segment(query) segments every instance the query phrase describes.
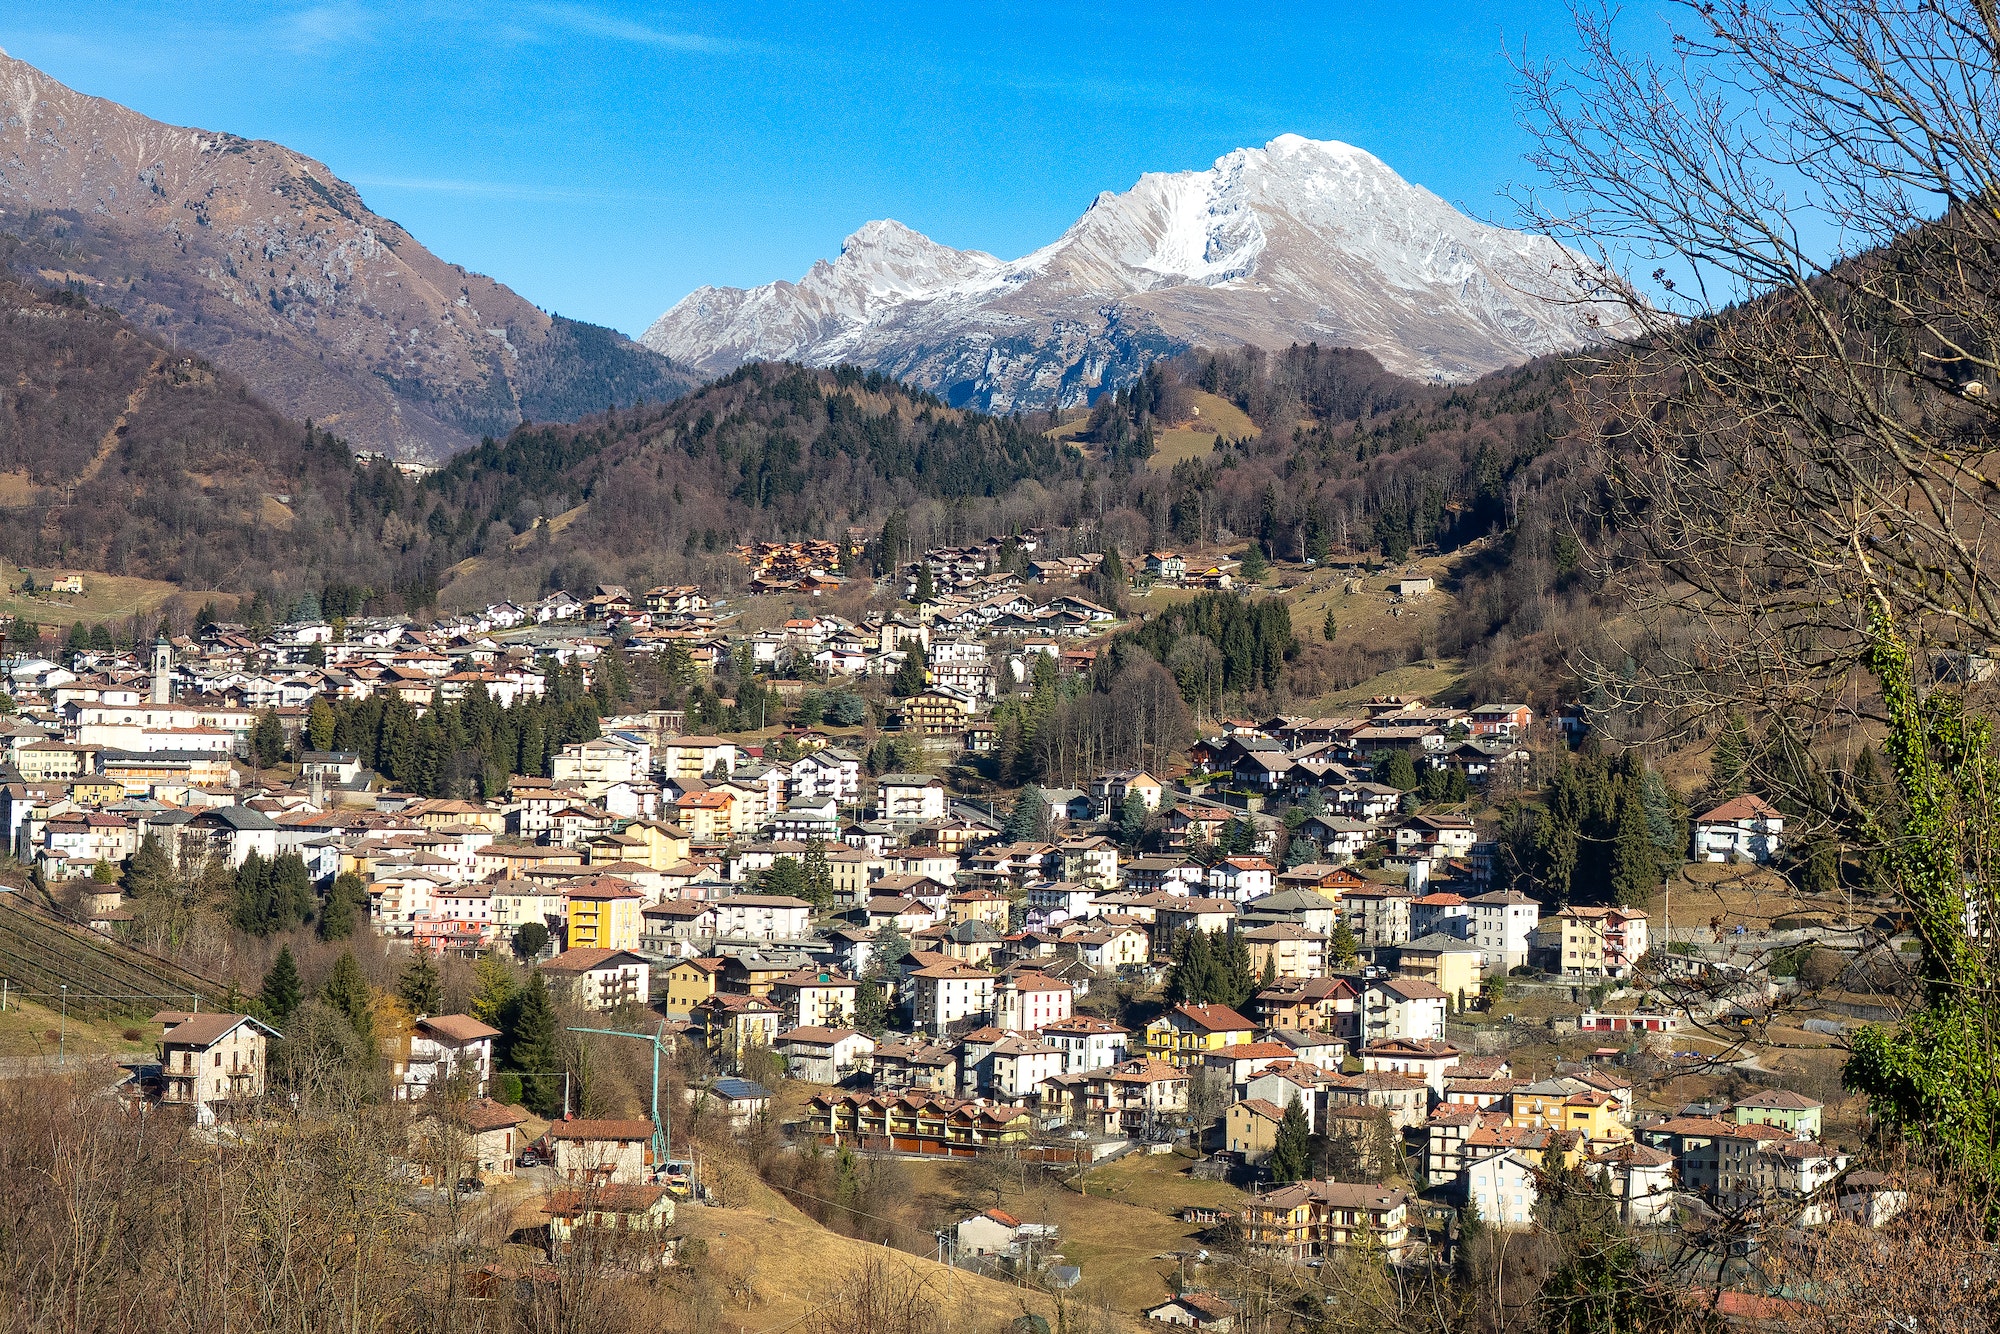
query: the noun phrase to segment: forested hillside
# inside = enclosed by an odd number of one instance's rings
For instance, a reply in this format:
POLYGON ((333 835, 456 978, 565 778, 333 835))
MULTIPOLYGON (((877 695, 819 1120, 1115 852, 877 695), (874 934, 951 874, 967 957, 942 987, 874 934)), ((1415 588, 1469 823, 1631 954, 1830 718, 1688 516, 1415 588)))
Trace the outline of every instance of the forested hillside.
MULTIPOLYGON (((1581 632, 1593 595, 1578 580, 1576 452, 1566 444, 1564 363, 1539 363, 1458 388, 1422 386, 1389 374, 1364 353, 1323 349, 1195 354, 1155 370, 1092 414, 1089 455, 1044 434, 1047 420, 965 413, 873 374, 750 365, 672 404, 628 407, 569 424, 532 424, 466 452, 424 480, 354 463, 342 440, 277 414, 226 372, 162 343, 74 290, 0 286, 0 491, 0 554, 21 564, 73 566, 256 594, 281 611, 311 593, 356 610, 390 611, 617 582, 638 585, 685 578, 729 590, 748 575, 728 551, 740 542, 880 530, 895 517, 907 551, 1045 524, 1078 549, 1256 542, 1274 559, 1457 549, 1498 536, 1469 557, 1442 652, 1467 658, 1502 694, 1548 683, 1561 631, 1581 632), (1197 389, 1240 405, 1261 431, 1164 470, 1146 466, 1155 430, 1183 414, 1197 389)), ((1377 669, 1371 646, 1341 644, 1352 674, 1377 669)))

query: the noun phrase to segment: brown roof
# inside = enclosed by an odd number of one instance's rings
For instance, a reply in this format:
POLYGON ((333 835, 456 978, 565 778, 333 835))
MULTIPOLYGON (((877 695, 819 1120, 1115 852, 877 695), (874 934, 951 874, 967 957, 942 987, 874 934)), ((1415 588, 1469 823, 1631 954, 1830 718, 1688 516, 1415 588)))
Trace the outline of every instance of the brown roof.
POLYGON ((453 1042, 470 1042, 500 1036, 500 1031, 469 1016, 461 1014, 450 1014, 419 1019, 416 1026, 421 1029, 427 1029, 453 1042))
POLYGON ((467 1103, 459 1114, 467 1129, 477 1133, 512 1127, 526 1120, 529 1113, 519 1107, 497 1102, 489 1098, 482 1098, 467 1103))
POLYGON ((557 1122, 550 1127, 549 1134, 553 1139, 583 1141, 608 1140, 635 1140, 650 1139, 654 1131, 652 1121, 642 1119, 597 1119, 557 1122))
POLYGON ((667 1193, 665 1186, 622 1183, 611 1183, 588 1190, 564 1190, 553 1193, 547 1201, 546 1210, 551 1216, 564 1216, 590 1210, 637 1212, 648 1210, 656 1206, 667 1193))
POLYGON ((1200 1027, 1210 1031, 1254 1030, 1256 1025, 1229 1007, 1217 1004, 1183 1004, 1176 1007, 1173 1013, 1181 1015, 1200 1027))
POLYGON ((178 1045, 207 1047, 221 1040, 245 1023, 253 1024, 264 1031, 267 1036, 280 1036, 276 1031, 251 1016, 217 1012, 191 1015, 181 1022, 175 1024, 165 1033, 164 1041, 178 1045))
POLYGON ((603 966, 616 956, 627 955, 639 962, 645 962, 642 957, 625 950, 606 948, 573 948, 565 951, 540 965, 544 972, 571 973, 581 973, 603 966))

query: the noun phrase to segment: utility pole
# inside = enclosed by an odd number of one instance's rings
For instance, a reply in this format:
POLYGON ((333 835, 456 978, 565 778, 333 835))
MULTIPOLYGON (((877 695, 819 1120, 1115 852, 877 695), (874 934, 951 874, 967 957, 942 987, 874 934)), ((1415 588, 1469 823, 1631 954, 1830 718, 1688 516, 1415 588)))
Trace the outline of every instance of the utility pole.
POLYGON ((65 1066, 67 992, 68 988, 66 982, 61 984, 61 1016, 59 1024, 59 1048, 58 1065, 59 1069, 65 1066))
POLYGON ((670 1136, 667 1122, 661 1117, 659 1098, 660 1064, 663 1050, 664 1020, 653 1033, 578 1027, 570 1027, 572 1032, 623 1037, 648 1042, 652 1045, 651 1119, 653 1124, 652 1144, 655 1170, 664 1170, 670 1151, 670 1136))

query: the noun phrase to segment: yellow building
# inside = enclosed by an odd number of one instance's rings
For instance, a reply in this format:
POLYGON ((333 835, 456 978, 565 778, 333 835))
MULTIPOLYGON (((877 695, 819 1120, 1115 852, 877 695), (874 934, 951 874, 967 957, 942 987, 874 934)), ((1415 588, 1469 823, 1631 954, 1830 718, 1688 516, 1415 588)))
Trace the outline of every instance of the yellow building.
POLYGON ((689 832, 678 825, 663 821, 632 821, 614 834, 601 835, 588 841, 589 857, 593 864, 626 861, 636 862, 656 871, 665 870, 686 860, 691 846, 689 832))
POLYGON ((676 804, 682 826, 694 841, 726 841, 733 836, 735 799, 732 794, 722 791, 710 790, 684 794, 676 804))
POLYGON ((1260 1162, 1275 1150, 1285 1110, 1264 1099, 1246 1099, 1230 1105, 1225 1114, 1225 1145, 1229 1153, 1240 1154, 1245 1163, 1260 1162))
POLYGON ((887 871, 887 861, 864 850, 835 845, 828 848, 828 864, 832 875, 834 900, 840 903, 863 903, 870 895, 868 886, 887 871))
POLYGON ((718 958, 683 958, 665 970, 666 987, 665 1008, 670 1015, 683 1018, 714 993, 725 962, 718 958))
POLYGON ((1004 933, 1009 927, 1011 903, 1006 895, 988 889, 973 889, 950 895, 946 901, 946 915, 948 924, 955 925, 968 921, 981 921, 1004 933))
POLYGON ((1184 1069, 1200 1066, 1206 1053, 1249 1042, 1254 1037, 1255 1025, 1227 1006, 1208 1004, 1182 1004, 1158 1018, 1145 1029, 1146 1055, 1184 1069))
POLYGON ((84 778, 70 784, 69 799, 79 805, 95 808, 121 801, 127 797, 125 785, 119 781, 102 778, 84 778))
POLYGON ((629 883, 612 877, 594 877, 570 884, 564 891, 567 914, 568 936, 567 949, 591 949, 638 950, 642 924, 642 909, 645 899, 641 891, 629 883))
POLYGON ((1467 941, 1439 933, 1432 933, 1398 947, 1398 971, 1404 975, 1424 979, 1447 994, 1454 1010, 1462 1010, 1480 993, 1482 982, 1482 954, 1479 947, 1467 941))

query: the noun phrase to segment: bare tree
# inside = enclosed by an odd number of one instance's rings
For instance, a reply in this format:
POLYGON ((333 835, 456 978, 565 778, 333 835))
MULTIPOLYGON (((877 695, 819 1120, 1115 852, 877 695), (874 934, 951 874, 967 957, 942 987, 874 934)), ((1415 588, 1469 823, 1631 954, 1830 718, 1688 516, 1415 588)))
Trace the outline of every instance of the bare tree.
POLYGON ((1578 64, 1525 66, 1522 79, 1550 192, 1528 202, 1548 230, 1598 249, 1584 276, 1625 303, 1644 336, 1598 355, 1579 380, 1579 419, 1599 451, 1606 486, 1592 515, 1604 581, 1637 612, 1629 635, 1588 649, 1603 698, 1650 713, 1666 734, 1686 734, 1746 705, 1767 735, 1762 776, 1806 816, 1799 831, 1881 859, 1883 881, 1922 942, 1923 1005, 1895 1030, 1863 1030, 1847 1072, 1884 1120, 1943 1146, 1986 1178, 2000 1174, 2000 962, 1988 924, 2000 908, 2000 848, 1992 839, 2000 762, 1976 693, 1963 688, 2000 645, 1994 542, 2000 535, 2000 489, 1990 468, 2000 384, 2000 163, 1992 132, 2000 101, 2000 21, 1990 6, 1910 0, 1792 0, 1772 5, 1684 5, 1668 58, 1626 48, 1607 13, 1581 13, 1578 64), (1885 732, 1897 814, 1869 807, 1823 770, 1838 743, 1885 732), (1653 275, 1646 295, 1612 275, 1619 266, 1653 275), (1644 668, 1628 675, 1605 669, 1628 655, 1644 668))

